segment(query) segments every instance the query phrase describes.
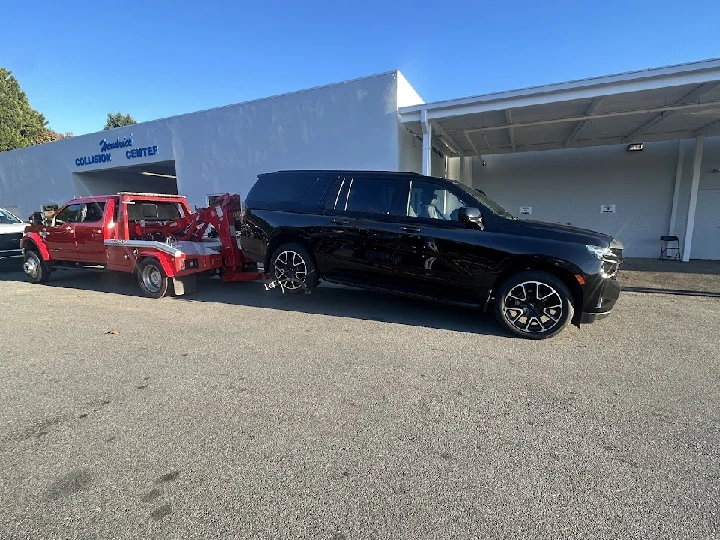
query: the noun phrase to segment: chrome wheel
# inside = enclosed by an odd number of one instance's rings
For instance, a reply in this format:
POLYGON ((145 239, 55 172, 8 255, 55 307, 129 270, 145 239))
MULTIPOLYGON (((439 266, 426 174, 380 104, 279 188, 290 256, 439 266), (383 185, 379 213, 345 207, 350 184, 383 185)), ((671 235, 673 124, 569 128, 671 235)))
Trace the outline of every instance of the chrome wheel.
POLYGON ((37 279, 39 274, 40 268, 39 263, 37 257, 33 254, 29 254, 26 259, 23 265, 23 269, 26 274, 32 279, 37 279))
POLYGON ((274 262, 274 276, 276 281, 280 283, 282 287, 288 290, 296 290, 303 286, 306 280, 308 274, 306 262, 301 255, 294 251, 290 250, 286 250, 281 252, 276 258, 274 262))
POLYGON ((162 275, 159 269, 151 264, 146 266, 142 270, 142 281, 147 290, 151 293, 157 293, 161 290, 162 284, 162 275))
POLYGON ((516 285, 509 290, 504 300, 503 314, 508 323, 521 332, 533 334, 543 334, 551 331, 563 320, 563 299, 556 289, 545 283, 538 281, 526 281, 516 285))

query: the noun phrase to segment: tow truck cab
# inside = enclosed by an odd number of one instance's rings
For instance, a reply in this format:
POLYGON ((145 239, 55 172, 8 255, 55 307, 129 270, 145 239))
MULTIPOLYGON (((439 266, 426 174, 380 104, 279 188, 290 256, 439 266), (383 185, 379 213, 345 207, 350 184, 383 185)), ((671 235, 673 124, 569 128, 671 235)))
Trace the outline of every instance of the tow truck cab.
POLYGON ((60 265, 68 263, 72 266, 119 266, 123 268, 130 266, 121 253, 117 259, 112 251, 107 250, 106 241, 122 242, 155 240, 163 242, 167 239, 158 233, 161 225, 189 215, 191 211, 184 197, 152 194, 134 194, 122 193, 114 196, 97 196, 74 199, 65 204, 49 219, 42 221, 36 219, 26 230, 22 245, 24 249, 38 248, 44 260, 60 265), (152 229, 159 229, 154 235, 152 229))

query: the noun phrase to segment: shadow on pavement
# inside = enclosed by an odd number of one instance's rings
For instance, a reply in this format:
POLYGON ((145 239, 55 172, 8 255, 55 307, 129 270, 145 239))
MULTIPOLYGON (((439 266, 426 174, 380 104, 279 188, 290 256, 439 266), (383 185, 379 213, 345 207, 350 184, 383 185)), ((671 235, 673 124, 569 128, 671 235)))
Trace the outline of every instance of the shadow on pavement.
MULTIPOLYGON (((491 315, 472 309, 401 297, 393 295, 323 283, 310 294, 282 294, 278 288, 267 292, 260 282, 225 283, 216 278, 198 278, 196 292, 185 296, 148 301, 172 302, 176 301, 199 302, 213 302, 225 304, 384 322, 489 335, 507 336, 491 315)), ((51 279, 42 286, 51 289, 56 287, 136 297, 142 296, 134 275, 115 272, 76 270, 58 270, 52 274, 51 279)), ((11 282, 27 282, 21 270, 21 261, 13 265, 0 260, 0 281, 11 282)))
POLYGON ((705 297, 720 298, 720 293, 716 292, 705 291, 683 290, 642 287, 624 286, 623 291, 642 293, 665 294, 685 296, 700 296, 705 297))

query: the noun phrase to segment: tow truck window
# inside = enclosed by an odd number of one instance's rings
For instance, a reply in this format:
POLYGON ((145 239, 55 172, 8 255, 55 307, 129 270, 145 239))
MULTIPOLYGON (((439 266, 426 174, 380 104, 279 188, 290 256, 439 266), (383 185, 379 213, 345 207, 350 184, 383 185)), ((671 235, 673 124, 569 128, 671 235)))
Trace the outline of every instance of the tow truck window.
POLYGON ((60 224, 71 223, 75 223, 80 222, 83 210, 85 208, 85 204, 74 204, 65 207, 56 214, 54 221, 56 225, 60 224))
POLYGON ((175 220, 181 217, 181 213, 177 203, 167 202, 134 201, 134 204, 128 204, 128 219, 132 221, 140 221, 144 220, 151 221, 170 221, 175 220))
POLYGON ((87 210, 82 222, 86 222, 93 223, 102 221, 104 213, 105 208, 105 204, 104 200, 99 202, 92 202, 87 204, 87 210))

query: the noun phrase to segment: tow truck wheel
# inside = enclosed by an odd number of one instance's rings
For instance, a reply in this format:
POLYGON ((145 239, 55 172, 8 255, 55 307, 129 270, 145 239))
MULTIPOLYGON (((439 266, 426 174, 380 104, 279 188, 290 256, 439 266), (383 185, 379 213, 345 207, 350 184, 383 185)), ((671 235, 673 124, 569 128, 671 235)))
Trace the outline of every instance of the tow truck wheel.
POLYGON ((27 250, 25 253, 25 260, 23 266, 23 270, 32 283, 43 283, 47 282, 50 276, 50 269, 47 264, 37 252, 33 250, 27 250))
POLYGON ((271 257, 271 270, 274 280, 282 287, 284 292, 292 293, 307 292, 318 284, 317 270, 310 252, 304 245, 297 243, 288 243, 277 248, 271 257))
POLYGON ((162 266, 158 260, 151 257, 142 260, 139 264, 137 269, 137 273, 139 285, 144 295, 151 298, 158 299, 164 297, 167 292, 169 284, 169 280, 162 266))

